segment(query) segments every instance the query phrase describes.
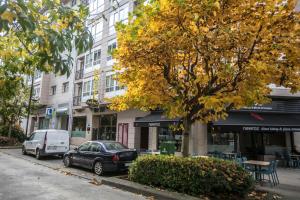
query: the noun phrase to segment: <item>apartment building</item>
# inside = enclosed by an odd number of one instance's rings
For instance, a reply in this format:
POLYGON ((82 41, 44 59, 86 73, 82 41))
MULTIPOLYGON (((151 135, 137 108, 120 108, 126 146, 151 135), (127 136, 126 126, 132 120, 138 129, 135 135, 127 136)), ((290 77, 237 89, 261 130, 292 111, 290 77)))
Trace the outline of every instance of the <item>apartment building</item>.
MULTIPOLYGON (((131 148, 135 148, 139 150, 158 150, 161 143, 166 140, 171 140, 175 142, 176 151, 180 152, 181 144, 181 133, 172 131, 169 126, 179 123, 179 119, 168 119, 160 111, 144 112, 137 110, 130 110, 122 112, 115 112, 108 109, 105 99, 125 93, 125 89, 119 86, 114 78, 113 65, 115 61, 110 53, 117 47, 115 23, 120 21, 125 23, 128 19, 128 13, 134 9, 135 2, 131 0, 96 0, 84 1, 74 0, 70 1, 66 0, 63 2, 69 6, 76 6, 81 3, 87 3, 91 13, 87 23, 95 40, 93 48, 88 52, 78 55, 74 52, 74 66, 69 77, 50 74, 44 74, 36 73, 34 83, 34 93, 42 107, 36 114, 30 117, 29 133, 38 128, 55 128, 69 130, 72 144, 78 145, 87 140, 113 140, 121 142, 131 148)), ((251 155, 253 149, 259 149, 259 154, 266 155, 274 155, 285 150, 300 151, 300 93, 292 95, 287 88, 280 88, 270 85, 273 91, 271 95, 272 101, 269 105, 257 105, 237 111, 230 112, 228 119, 208 124, 195 123, 192 127, 192 133, 190 137, 190 146, 189 150, 191 154, 205 154, 209 151, 233 151, 251 155)))

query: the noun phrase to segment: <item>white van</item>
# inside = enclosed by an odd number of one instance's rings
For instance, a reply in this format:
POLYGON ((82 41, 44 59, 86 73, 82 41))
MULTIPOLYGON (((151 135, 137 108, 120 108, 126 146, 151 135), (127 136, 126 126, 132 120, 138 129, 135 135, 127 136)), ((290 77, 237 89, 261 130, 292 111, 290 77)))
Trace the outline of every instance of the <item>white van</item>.
POLYGON ((24 141, 22 148, 22 152, 24 155, 27 154, 31 154, 35 155, 38 160, 42 157, 40 156, 53 155, 58 155, 63 156, 68 150, 69 152, 69 135, 68 131, 64 130, 46 129, 48 130, 38 130, 34 131, 28 139, 24 141))

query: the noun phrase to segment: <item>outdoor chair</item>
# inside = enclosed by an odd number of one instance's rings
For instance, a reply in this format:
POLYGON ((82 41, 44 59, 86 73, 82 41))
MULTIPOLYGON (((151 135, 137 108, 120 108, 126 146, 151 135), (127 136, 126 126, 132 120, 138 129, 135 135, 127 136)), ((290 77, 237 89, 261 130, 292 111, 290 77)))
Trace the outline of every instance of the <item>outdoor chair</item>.
POLYGON ((266 174, 268 177, 268 182, 270 183, 271 187, 275 186, 275 185, 279 184, 279 181, 276 169, 277 165, 277 161, 271 161, 269 166, 267 168, 256 170, 255 173, 259 175, 260 179, 260 181, 265 180, 264 177, 266 174))
POLYGON ((299 167, 300 162, 298 160, 292 159, 289 153, 285 153, 284 156, 286 163, 287 167, 299 167))

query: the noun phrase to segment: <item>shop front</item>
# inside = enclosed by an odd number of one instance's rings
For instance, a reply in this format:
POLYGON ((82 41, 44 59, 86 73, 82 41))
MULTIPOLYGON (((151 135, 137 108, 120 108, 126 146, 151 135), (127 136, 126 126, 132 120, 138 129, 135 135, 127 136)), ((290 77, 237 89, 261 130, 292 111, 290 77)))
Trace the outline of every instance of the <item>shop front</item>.
POLYGON ((294 109, 293 112, 286 112, 291 110, 290 102, 286 101, 283 105, 285 105, 285 108, 279 107, 275 107, 276 103, 273 102, 269 107, 263 107, 269 109, 247 109, 230 112, 226 119, 211 123, 208 127, 208 152, 233 152, 240 153, 249 159, 266 160, 270 160, 279 159, 290 153, 299 153, 295 148, 296 145, 294 137, 297 136, 300 131, 300 112, 294 109))
POLYGON ((176 153, 181 151, 182 135, 181 131, 176 131, 175 127, 179 124, 180 120, 178 119, 169 119, 163 115, 163 113, 159 111, 154 111, 144 117, 137 118, 134 123, 134 127, 140 128, 140 151, 145 151, 150 150, 155 151, 159 151, 162 144, 166 142, 173 142, 176 153))

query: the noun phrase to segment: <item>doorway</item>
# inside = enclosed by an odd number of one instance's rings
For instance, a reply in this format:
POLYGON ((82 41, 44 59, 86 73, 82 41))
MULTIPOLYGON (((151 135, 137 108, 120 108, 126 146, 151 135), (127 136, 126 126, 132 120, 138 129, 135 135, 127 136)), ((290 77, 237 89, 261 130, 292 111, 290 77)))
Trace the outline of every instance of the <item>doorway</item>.
POLYGON ((149 146, 149 127, 141 127, 141 131, 140 144, 140 149, 143 150, 148 150, 149 146))

